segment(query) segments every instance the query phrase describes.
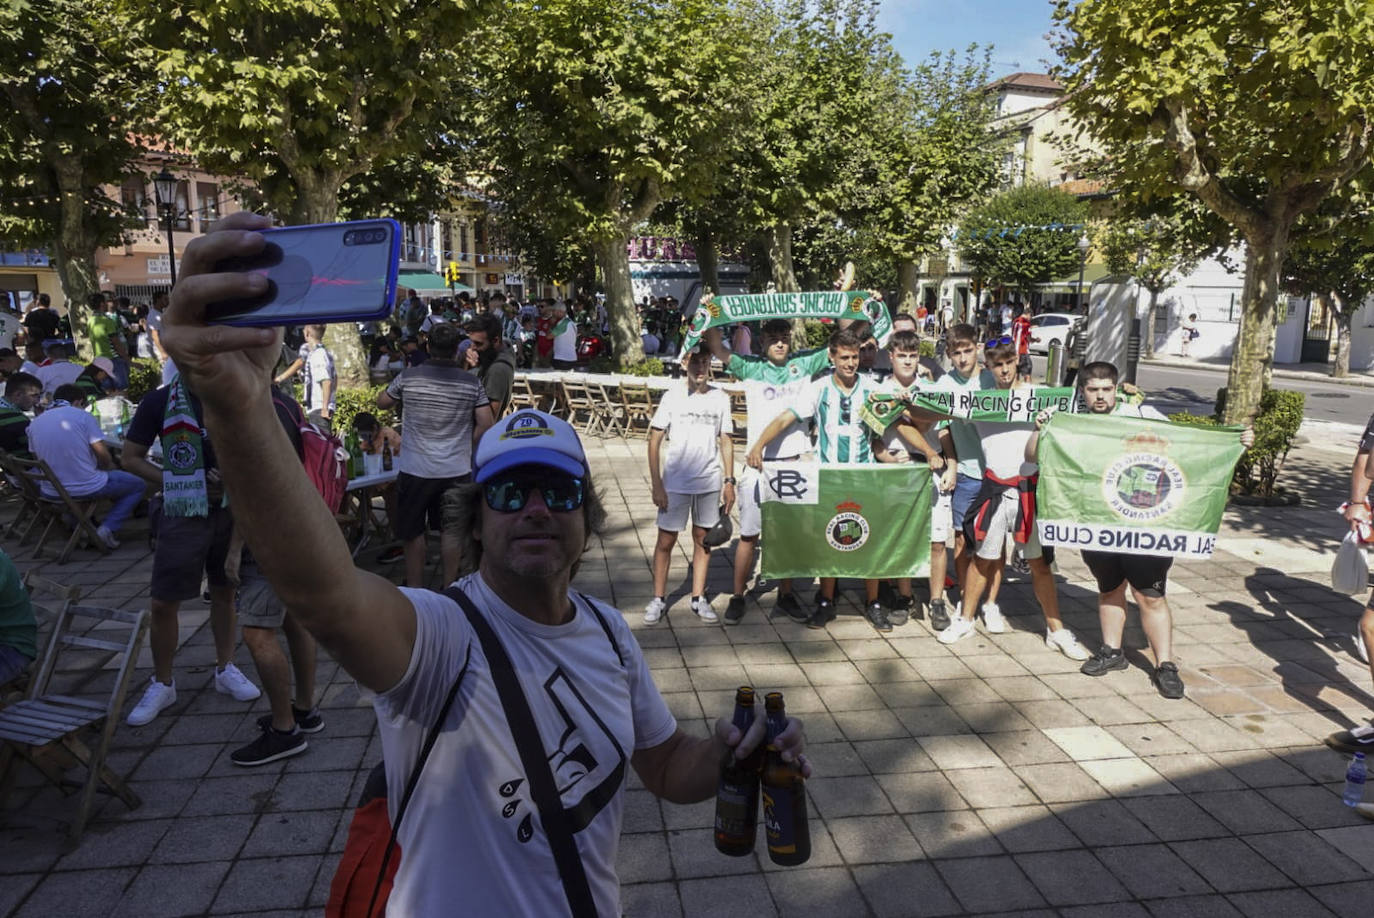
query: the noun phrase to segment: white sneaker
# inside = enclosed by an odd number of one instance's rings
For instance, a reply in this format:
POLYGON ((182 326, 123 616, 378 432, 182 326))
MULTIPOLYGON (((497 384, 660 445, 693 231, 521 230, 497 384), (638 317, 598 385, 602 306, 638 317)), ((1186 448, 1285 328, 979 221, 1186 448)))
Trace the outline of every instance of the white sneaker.
POLYGON ((649 625, 657 624, 665 615, 667 610, 667 605, 664 599, 655 597, 650 602, 645 608, 643 620, 644 624, 649 625))
POLYGON ((1005 618, 1000 611, 998 604, 990 602, 983 604, 982 609, 984 620, 984 625, 987 632, 995 634, 1000 634, 1006 632, 1006 623, 1005 618))
POLYGON ((937 640, 943 644, 952 644, 963 638, 975 633, 975 622, 960 615, 953 617, 949 626, 937 634, 937 640))
POLYGON ((1087 660, 1091 655, 1087 649, 1081 644, 1070 630, 1065 628, 1052 632, 1047 632, 1046 639, 1047 646, 1058 650, 1071 659, 1077 661, 1087 660))
POLYGON ((103 544, 110 550, 116 549, 120 546, 120 542, 109 529, 102 525, 97 528, 97 535, 103 544))
POLYGON ((717 614, 708 598, 704 596, 694 597, 691 601, 692 609, 701 620, 707 623, 715 623, 719 620, 717 614))
POLYGON ((131 726, 142 726, 150 722, 163 710, 176 701, 175 684, 163 684, 153 676, 140 699, 127 716, 126 723, 131 726))
POLYGON ((1353 638, 1357 654, 1362 661, 1367 664, 1370 662, 1369 651, 1366 645, 1361 631, 1357 629, 1354 633, 1353 638))
POLYGON ((233 663, 229 663, 221 670, 217 668, 214 678, 215 688, 218 692, 231 695, 237 701, 251 701, 260 697, 261 692, 233 663))

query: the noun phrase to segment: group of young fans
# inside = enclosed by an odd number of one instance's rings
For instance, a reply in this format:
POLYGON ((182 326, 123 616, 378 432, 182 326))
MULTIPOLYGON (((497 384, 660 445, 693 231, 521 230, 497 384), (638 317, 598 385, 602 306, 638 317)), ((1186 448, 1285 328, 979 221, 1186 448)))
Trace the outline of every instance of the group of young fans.
MULTIPOLYGON (((761 356, 731 353, 718 329, 708 330, 699 349, 688 356, 687 387, 667 393, 652 422, 649 460, 659 531, 654 568, 654 597, 645 611, 645 624, 657 624, 667 612, 665 591, 671 551, 690 514, 694 544, 692 610, 706 622, 718 619, 705 595, 708 531, 737 503, 740 515, 732 594, 723 620, 737 625, 746 613, 745 589, 753 570, 761 523, 762 472, 767 463, 813 459, 821 463, 923 462, 931 468, 930 587, 925 609, 915 600, 910 579, 864 581, 864 617, 880 633, 926 616, 940 643, 952 644, 975 633, 979 614, 988 633, 999 634, 1008 628, 997 601, 1006 564, 1026 565, 1045 623, 1045 644, 1082 664, 1081 672, 1096 677, 1128 666, 1122 648, 1127 586, 1133 592, 1156 665, 1150 679, 1163 697, 1179 698, 1185 691, 1172 657, 1170 612, 1164 597, 1172 558, 1084 550, 1083 558, 1097 582, 1102 645, 1091 653, 1061 620, 1052 548, 1038 542, 1034 509, 1039 432, 1052 412, 1044 411, 1029 423, 972 421, 909 407, 879 436, 862 423, 860 412, 870 393, 906 394, 914 388, 947 392, 1028 387, 1029 374, 1010 335, 981 340, 972 325, 954 324, 945 331, 948 371, 922 355, 914 317, 897 315, 884 356, 865 321, 832 332, 828 348, 792 354, 790 323, 782 319, 763 323, 761 356), (746 388, 748 449, 738 482, 733 474, 732 421, 727 394, 709 382, 712 355, 746 388), (958 601, 946 600, 949 555, 953 555, 958 601)), ((1108 362, 1083 366, 1079 380, 1086 412, 1167 420, 1156 410, 1118 399, 1117 369, 1108 362)), ((792 581, 779 582, 776 612, 818 630, 835 618, 836 579, 822 577, 813 610, 803 608, 792 581)))

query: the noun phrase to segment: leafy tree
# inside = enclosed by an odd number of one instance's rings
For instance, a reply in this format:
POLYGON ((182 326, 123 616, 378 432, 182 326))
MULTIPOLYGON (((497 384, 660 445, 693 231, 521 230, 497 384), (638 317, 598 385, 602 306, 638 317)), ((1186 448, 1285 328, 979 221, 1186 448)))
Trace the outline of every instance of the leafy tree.
POLYGON ((1140 219, 1119 217, 1109 220, 1093 240, 1111 274, 1132 276, 1149 294, 1149 304, 1142 336, 1145 357, 1154 357, 1156 307, 1160 293, 1194 270, 1210 248, 1209 240, 1201 240, 1188 234, 1185 223, 1187 216, 1176 212, 1140 219))
POLYGON ((1087 206, 1071 194, 1040 184, 1029 183, 1003 191, 969 212, 959 224, 956 246, 975 274, 985 282, 1011 287, 1028 299, 1037 285, 1067 276, 1079 268, 1082 258, 1077 246, 1087 214, 1087 206))
MULTIPOLYGON (((330 222, 340 217, 341 191, 351 182, 364 199, 369 174, 376 191, 388 168, 430 148, 467 92, 450 81, 461 71, 464 41, 483 6, 482 0, 193 0, 176 4, 151 4, 135 0, 115 0, 122 12, 122 27, 144 39, 138 59, 155 68, 161 79, 151 103, 157 130, 193 151, 204 168, 249 179, 272 213, 292 224, 330 222)), ((350 324, 331 325, 326 339, 336 357, 342 385, 367 385, 368 368, 358 335, 350 324)))
POLYGON ((1337 326, 1337 348, 1331 371, 1332 377, 1345 377, 1349 372, 1352 319, 1374 291, 1374 218, 1367 195, 1359 194, 1350 202, 1330 201, 1315 214, 1302 220, 1295 229, 1293 244, 1284 265, 1285 288, 1296 296, 1314 295, 1330 307, 1337 326))
POLYGON ((516 215, 543 223, 547 240, 584 240, 602 272, 613 347, 622 365, 643 360, 629 271, 628 242, 635 227, 647 220, 664 199, 696 196, 712 184, 730 131, 741 118, 738 86, 752 78, 757 62, 745 56, 746 39, 725 0, 606 0, 594 4, 571 0, 516 0, 476 38, 483 81, 480 107, 473 108, 475 135, 490 140, 492 193, 516 215))
POLYGON ((134 216, 106 194, 104 186, 118 186, 133 170, 140 148, 131 133, 129 115, 142 76, 107 25, 104 2, 74 2, 70 0, 19 1, 0 7, 0 127, 0 237, 13 246, 49 247, 70 313, 73 330, 84 340, 87 295, 99 289, 95 260, 99 247, 117 244, 134 216))
POLYGON ((1374 30, 1374 5, 1337 0, 1272 0, 1266 3, 1236 3, 1231 0, 1055 0, 1062 65, 1056 74, 1069 91, 1064 101, 1077 122, 1103 149, 1115 169, 1115 183, 1124 197, 1146 200, 1187 192, 1237 229, 1247 245, 1241 326, 1230 369, 1225 420, 1233 423, 1253 417, 1271 370, 1282 268, 1295 224, 1369 165, 1374 104, 1374 59, 1368 54, 1368 37, 1374 30))

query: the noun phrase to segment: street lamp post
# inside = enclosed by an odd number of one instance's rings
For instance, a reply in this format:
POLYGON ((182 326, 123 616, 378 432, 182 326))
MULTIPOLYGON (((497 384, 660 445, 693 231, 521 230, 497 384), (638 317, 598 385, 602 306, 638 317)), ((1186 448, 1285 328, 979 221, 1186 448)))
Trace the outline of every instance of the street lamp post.
POLYGON ((166 222, 166 230, 168 246, 170 279, 173 287, 176 282, 175 253, 173 239, 173 234, 175 211, 175 193, 178 180, 164 166, 160 172, 153 177, 159 212, 166 222))
POLYGON ((1084 306, 1082 295, 1086 262, 1091 243, 1085 232, 1077 241, 1077 247, 1080 253, 1080 268, 1077 286, 1076 304, 1078 309, 1082 310, 1084 306))

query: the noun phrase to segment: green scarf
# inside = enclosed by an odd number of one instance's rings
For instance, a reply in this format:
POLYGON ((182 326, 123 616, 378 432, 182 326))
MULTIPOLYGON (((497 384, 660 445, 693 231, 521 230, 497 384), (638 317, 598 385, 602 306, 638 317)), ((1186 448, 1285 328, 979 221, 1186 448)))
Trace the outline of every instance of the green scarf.
POLYGON ((885 347, 891 332, 891 321, 886 307, 863 291, 823 291, 802 293, 748 294, 718 296, 698 308, 689 325, 682 352, 687 353, 696 347, 703 333, 710 328, 743 322, 759 322, 776 318, 793 319, 806 317, 839 320, 870 320, 879 347, 885 347))
POLYGON ((205 474, 204 446, 201 426, 194 414, 187 390, 179 376, 173 380, 168 395, 160 437, 163 456, 163 513, 175 517, 207 517, 209 512, 208 492, 205 474))

